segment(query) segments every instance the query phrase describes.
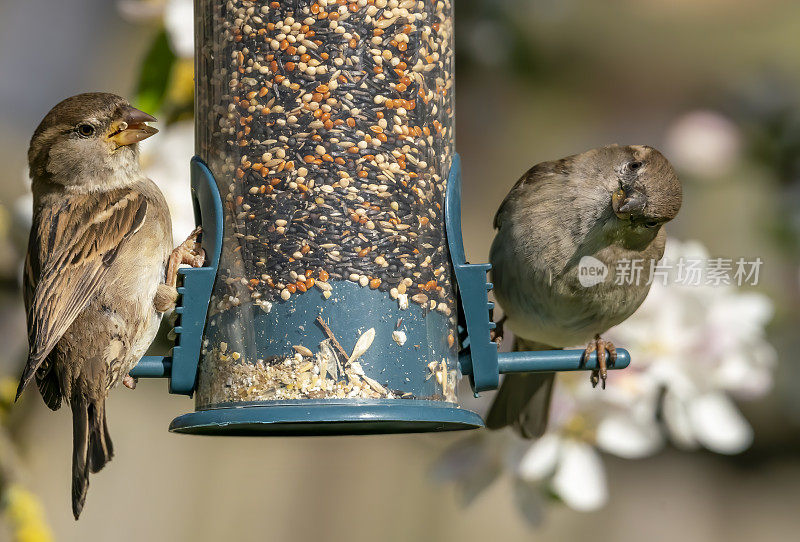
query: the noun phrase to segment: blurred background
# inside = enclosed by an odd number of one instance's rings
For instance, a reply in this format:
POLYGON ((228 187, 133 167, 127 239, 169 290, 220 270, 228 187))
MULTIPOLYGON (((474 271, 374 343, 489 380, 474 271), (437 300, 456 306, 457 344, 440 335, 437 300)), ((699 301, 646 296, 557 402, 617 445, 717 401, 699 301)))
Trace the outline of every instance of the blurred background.
MULTIPOLYGON (((800 347, 800 113, 800 4, 791 0, 609 0, 457 0, 457 144, 464 166, 464 238, 471 261, 487 261, 493 213, 517 178, 533 164, 610 143, 652 145, 662 150, 678 169, 685 191, 681 215, 667 227, 677 253, 763 260, 758 285, 713 294, 717 311, 693 308, 707 293, 680 293, 687 305, 669 310, 701 318, 692 329, 713 329, 728 347, 715 363, 726 370, 697 377, 716 402, 693 418, 688 433, 655 410, 644 425, 597 425, 578 439, 573 431, 559 431, 561 459, 555 473, 543 473, 530 446, 507 436, 442 435, 272 439, 213 438, 172 435, 165 429, 172 418, 193 408, 191 399, 169 395, 163 381, 140 381, 137 390, 117 389, 107 405, 117 455, 109 468, 94 476, 81 522, 73 521, 69 506, 71 422, 67 409, 51 413, 33 391, 11 406, 27 347, 19 280, 30 215, 26 155, 30 135, 47 110, 64 96, 100 89, 135 98, 142 108, 159 114, 161 133, 143 152, 143 161, 169 198, 176 220, 176 240, 190 231, 188 164, 191 154, 191 2, 183 0, 30 0, 0 3, 0 297, 0 484, 3 513, 0 540, 431 540, 594 540, 771 541, 795 539, 800 523, 800 363, 795 353, 800 347)), ((656 335, 667 347, 672 339, 655 317, 659 308, 653 302, 640 320, 650 317, 650 331, 618 330, 637 361, 649 368, 646 344, 656 335)), ((671 362, 687 370, 707 363, 698 350, 673 348, 671 362)))

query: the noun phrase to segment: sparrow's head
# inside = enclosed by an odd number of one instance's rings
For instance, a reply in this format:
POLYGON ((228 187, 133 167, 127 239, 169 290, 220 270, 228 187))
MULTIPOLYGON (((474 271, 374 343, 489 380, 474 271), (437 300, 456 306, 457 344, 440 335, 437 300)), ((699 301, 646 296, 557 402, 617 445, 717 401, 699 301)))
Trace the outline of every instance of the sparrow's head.
POLYGON ((34 179, 40 179, 63 185, 92 185, 106 183, 115 178, 138 170, 138 143, 159 131, 145 123, 157 120, 150 115, 132 107, 124 98, 110 93, 84 93, 65 99, 52 108, 37 127, 31 139, 28 156, 31 175, 34 179))
POLYGON ((642 227, 656 230, 663 224, 673 219, 679 211, 682 200, 682 187, 672 166, 660 152, 651 147, 635 145, 607 147, 613 167, 614 177, 611 183, 611 206, 616 217, 636 228, 642 227))

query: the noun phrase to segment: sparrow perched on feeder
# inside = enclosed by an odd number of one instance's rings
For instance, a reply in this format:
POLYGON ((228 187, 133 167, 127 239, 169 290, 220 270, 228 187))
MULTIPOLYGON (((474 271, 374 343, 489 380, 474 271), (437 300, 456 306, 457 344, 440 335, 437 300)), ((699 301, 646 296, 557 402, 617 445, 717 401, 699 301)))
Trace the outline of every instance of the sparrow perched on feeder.
MULTIPOLYGON (((547 350, 588 343, 583 357, 597 351, 598 367, 591 375, 592 384, 605 386, 607 365, 613 363, 616 357, 614 346, 600 337, 603 332, 625 320, 640 306, 649 291, 651 267, 663 256, 666 234, 662 226, 677 215, 682 199, 681 185, 671 165, 660 152, 650 147, 611 145, 554 161, 537 164, 525 173, 508 194, 495 216, 494 225, 497 230, 490 256, 495 296, 505 315, 497 330, 502 335, 502 324, 509 326, 517 338, 516 350, 547 350), (626 267, 639 269, 637 273, 620 271, 626 267)), ((539 437, 546 429, 554 372, 506 376, 488 415, 487 427, 496 429, 511 424, 526 438, 539 437)))
POLYGON ((105 403, 108 391, 128 375, 153 340, 163 313, 177 300, 175 285, 178 263, 202 265, 203 255, 196 243, 197 232, 173 252, 170 213, 159 188, 143 174, 138 161, 138 142, 158 132, 146 124, 157 119, 131 106, 122 97, 106 93, 86 93, 62 100, 45 116, 32 136, 28 154, 34 199, 33 220, 24 272, 24 291, 29 337, 29 355, 17 392, 17 399, 33 376, 46 404, 55 411, 65 399, 73 411, 72 508, 77 520, 84 505, 90 472, 97 472, 114 456, 106 422, 105 403))

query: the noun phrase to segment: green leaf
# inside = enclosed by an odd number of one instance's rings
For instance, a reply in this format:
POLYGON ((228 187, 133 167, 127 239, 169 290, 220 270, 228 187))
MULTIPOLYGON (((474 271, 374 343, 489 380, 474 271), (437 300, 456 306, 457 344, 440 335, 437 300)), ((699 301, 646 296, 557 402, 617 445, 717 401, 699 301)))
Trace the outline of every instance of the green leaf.
POLYGON ((163 28, 156 36, 143 60, 136 92, 135 103, 136 107, 148 113, 155 114, 160 111, 164 101, 172 70, 176 57, 170 48, 166 32, 163 28))

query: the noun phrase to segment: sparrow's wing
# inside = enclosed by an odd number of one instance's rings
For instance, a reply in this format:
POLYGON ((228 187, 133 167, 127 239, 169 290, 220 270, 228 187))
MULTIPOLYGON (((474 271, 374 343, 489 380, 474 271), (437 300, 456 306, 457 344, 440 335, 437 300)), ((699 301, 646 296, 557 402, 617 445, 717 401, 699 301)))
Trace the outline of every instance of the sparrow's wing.
MULTIPOLYGON (((23 292, 26 315, 30 317, 29 310, 34 298, 35 289, 38 282, 41 268, 42 250, 37 228, 31 228, 30 236, 24 269, 23 292)), ((37 386, 46 405, 53 410, 57 410, 61 407, 62 397, 58 376, 52 371, 52 356, 47 356, 35 372, 37 386)), ((27 329, 31 329, 31 324, 29 320, 27 329)))
POLYGON ((121 189, 98 195, 94 194, 87 195, 78 200, 65 201, 61 208, 34 225, 38 232, 28 253, 38 255, 38 262, 34 262, 35 256, 29 256, 30 265, 26 265, 26 301, 28 313, 29 351, 28 360, 17 391, 17 397, 75 319, 89 304, 125 241, 142 226, 147 209, 147 202, 143 195, 133 190, 121 189), (29 283, 35 285, 31 294, 27 293, 29 283), (41 268, 38 278, 33 275, 37 267, 41 268))
POLYGON ((498 229, 501 227, 505 213, 509 210, 510 202, 519 198, 522 192, 529 189, 540 181, 547 177, 554 176, 566 176, 568 173, 569 158, 559 160, 540 163, 530 168, 515 184, 504 199, 495 215, 493 223, 493 228, 498 229))
POLYGON ((36 233, 36 228, 32 228, 29 239, 28 250, 26 257, 24 266, 23 289, 23 294, 26 313, 29 309, 33 300, 35 288, 38 281, 40 271, 39 246, 36 233))

